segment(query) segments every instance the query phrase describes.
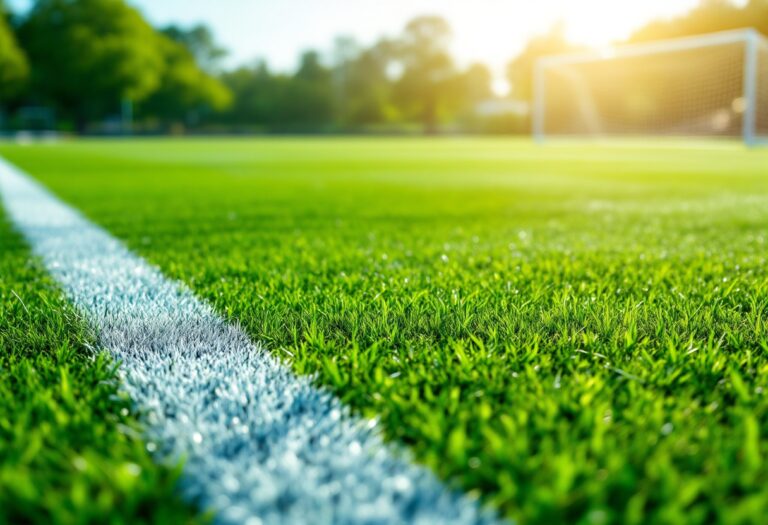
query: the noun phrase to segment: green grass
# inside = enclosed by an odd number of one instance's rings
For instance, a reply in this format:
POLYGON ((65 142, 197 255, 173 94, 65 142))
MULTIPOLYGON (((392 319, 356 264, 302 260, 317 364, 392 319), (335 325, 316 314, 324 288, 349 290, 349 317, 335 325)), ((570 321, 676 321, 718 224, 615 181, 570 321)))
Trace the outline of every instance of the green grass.
POLYGON ((155 465, 141 439, 131 404, 118 390, 114 364, 102 353, 93 352, 93 337, 83 320, 75 313, 30 255, 27 246, 10 229, 4 217, 0 215, 0 391, 0 524, 48 523, 53 524, 87 524, 196 523, 203 522, 189 506, 180 501, 174 492, 178 471, 155 465))
POLYGON ((768 269, 768 152, 715 143, 571 145, 541 148, 509 140, 294 140, 86 141, 50 146, 0 146, 0 151, 172 276, 183 281, 302 373, 311 374, 363 415, 379 417, 388 439, 407 444, 421 461, 465 490, 475 492, 523 524, 586 523, 762 523, 768 513, 768 269))

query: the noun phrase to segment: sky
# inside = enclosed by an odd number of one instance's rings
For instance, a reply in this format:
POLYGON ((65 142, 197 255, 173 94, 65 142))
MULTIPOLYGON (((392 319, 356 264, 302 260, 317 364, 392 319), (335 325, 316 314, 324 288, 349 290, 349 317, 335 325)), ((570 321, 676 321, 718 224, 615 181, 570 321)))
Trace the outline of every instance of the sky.
MULTIPOLYGON (((265 58, 274 69, 285 70, 293 68, 301 51, 308 48, 330 50, 335 35, 349 35, 364 44, 371 43, 381 36, 398 34, 410 18, 424 14, 438 14, 444 16, 454 28, 454 54, 462 65, 477 61, 485 62, 500 76, 505 65, 524 45, 531 36, 544 32, 560 20, 565 23, 569 37, 575 42, 597 46, 605 46, 628 35, 632 31, 651 19, 676 15, 691 9, 699 0, 129 0, 130 4, 138 6, 154 24, 189 24, 204 22, 214 30, 217 38, 230 52, 227 65, 237 65, 265 58)), ((9 4, 24 8, 31 0, 11 0, 9 4)))

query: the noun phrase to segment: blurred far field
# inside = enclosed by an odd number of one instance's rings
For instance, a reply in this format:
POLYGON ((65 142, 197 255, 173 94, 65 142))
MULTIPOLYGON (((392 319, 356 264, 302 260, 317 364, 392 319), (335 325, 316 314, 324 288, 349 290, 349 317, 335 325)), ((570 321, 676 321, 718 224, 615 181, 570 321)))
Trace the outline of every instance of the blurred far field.
POLYGON ((0 153, 177 280, 184 282, 301 374, 310 374, 361 414, 378 418, 386 438, 409 447, 418 459, 454 485, 477 495, 522 523, 760 523, 768 513, 768 322, 768 152, 729 142, 650 141, 535 145, 524 139, 294 139, 84 140, 46 144, 0 143, 0 153))

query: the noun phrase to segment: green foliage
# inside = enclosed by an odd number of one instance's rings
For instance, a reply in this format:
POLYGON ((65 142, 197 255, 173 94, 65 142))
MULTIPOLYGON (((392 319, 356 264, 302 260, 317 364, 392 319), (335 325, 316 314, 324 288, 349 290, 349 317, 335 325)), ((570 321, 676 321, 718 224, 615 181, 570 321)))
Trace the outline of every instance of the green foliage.
POLYGON ((222 75, 222 81, 233 94, 233 102, 228 111, 216 119, 231 124, 270 125, 279 121, 283 106, 278 106, 278 101, 284 92, 280 87, 287 80, 272 75, 264 62, 252 68, 242 67, 222 75))
POLYGON ((203 521, 174 492, 179 469, 169 469, 155 464, 141 439, 132 404, 119 390, 115 364, 103 353, 94 353, 92 334, 29 254, 28 248, 0 217, 0 328, 0 524, 40 523, 67 524, 199 523, 203 521))
POLYGON ((385 71, 393 59, 391 47, 385 42, 381 42, 368 49, 360 50, 355 46, 332 67, 325 66, 316 52, 307 52, 302 56, 300 66, 293 75, 272 73, 264 62, 252 67, 243 67, 223 75, 222 80, 233 93, 234 105, 219 120, 226 123, 261 126, 272 131, 316 131, 338 126, 351 128, 390 121, 395 111, 392 100, 392 84, 385 71))
POLYGON ((144 20, 139 12, 121 0, 42 0, 36 3, 21 25, 20 38, 33 66, 31 93, 34 98, 53 104, 62 116, 74 118, 82 131, 90 121, 117 114, 123 101, 128 100, 138 104, 142 114, 166 121, 193 120, 206 111, 223 109, 229 106, 231 95, 217 79, 202 71, 196 60, 195 53, 205 56, 211 66, 220 53, 212 48, 211 35, 205 28, 198 28, 185 32, 177 28, 165 34, 159 33, 144 20))
POLYGON ((487 68, 476 63, 464 71, 457 70, 448 51, 451 33, 448 24, 440 17, 423 17, 412 20, 398 38, 381 40, 368 48, 361 48, 352 40, 343 38, 337 39, 334 63, 330 66, 323 64, 317 52, 307 52, 302 56, 300 66, 293 75, 273 74, 264 63, 223 74, 223 81, 234 93, 234 106, 220 120, 225 123, 252 124, 260 125, 271 131, 358 129, 377 124, 421 124, 426 133, 436 132, 441 124, 460 122, 473 115, 476 104, 491 97, 491 75, 487 68))
MULTIPOLYGON (((421 123, 426 132, 436 132, 440 124, 464 121, 473 116, 477 103, 491 96, 489 70, 477 64, 465 71, 457 71, 449 54, 450 26, 440 17, 423 17, 412 20, 398 38, 384 39, 365 49, 348 40, 334 65, 325 64, 316 50, 304 53, 294 74, 271 73, 265 63, 220 74, 220 60, 225 54, 207 27, 201 25, 186 29, 174 25, 156 32, 125 0, 41 0, 21 19, 20 36, 32 66, 31 82, 21 101, 53 106, 59 119, 73 120, 79 131, 86 131, 88 125, 120 114, 123 102, 133 102, 138 123, 157 129, 172 124, 198 125, 204 123, 281 131, 327 131, 396 123, 404 125, 421 123)), ((12 87, 25 71, 9 67, 3 73, 10 78, 4 85, 12 87)), ((9 47, 0 24, 0 51, 9 47)), ((11 61, 18 55, 6 52, 11 61)))
MULTIPOLYGON (((401 33, 364 48, 348 38, 337 38, 336 59, 330 64, 323 62, 316 51, 305 52, 299 69, 291 73, 274 73, 264 63, 222 72, 221 59, 227 54, 204 24, 186 28, 172 26, 156 31, 124 0, 40 0, 22 21, 20 37, 30 59, 31 81, 18 102, 53 106, 60 119, 74 119, 81 130, 89 123, 117 115, 124 99, 137 103, 137 117, 151 129, 163 128, 159 124, 182 123, 187 125, 283 132, 365 131, 378 128, 404 131, 420 124, 427 134, 446 127, 468 131, 523 132, 528 119, 516 113, 486 116, 477 111, 478 104, 493 97, 489 70, 478 63, 460 71, 448 50, 452 32, 446 20, 436 16, 419 17, 409 22, 401 33)), ((728 0, 703 0, 698 6, 680 17, 652 22, 632 35, 630 41, 645 41, 753 26, 768 35, 768 0, 751 0, 737 4, 728 0)), ((532 38, 506 69, 514 99, 531 101, 533 93, 533 69, 536 61, 543 56, 584 49, 566 41, 563 24, 556 24, 549 33, 532 38)), ((19 93, 29 68, 0 20, 0 99, 19 93)))
POLYGON ((302 57, 301 66, 294 75, 272 74, 264 62, 253 68, 241 68, 223 76, 223 81, 233 94, 234 102, 230 110, 224 114, 221 120, 230 123, 263 126, 273 131, 317 131, 330 126, 333 118, 333 94, 330 71, 320 63, 318 54, 309 52, 302 57))
POLYGON ((183 44, 163 35, 156 35, 156 48, 161 56, 164 66, 159 86, 141 106, 141 114, 165 120, 191 120, 189 112, 222 111, 231 105, 231 93, 219 80, 201 70, 191 52, 183 44))
POLYGON ((286 116, 288 122, 295 121, 306 124, 319 124, 331 121, 333 114, 333 97, 331 79, 331 71, 321 63, 320 55, 314 51, 307 51, 301 56, 299 68, 294 75, 287 94, 285 107, 291 109, 286 116))
POLYGON ((399 58, 403 67, 402 75, 395 84, 395 96, 402 106, 405 114, 417 117, 422 123, 427 134, 437 132, 437 127, 441 114, 445 109, 447 95, 451 82, 455 77, 455 68, 449 49, 451 38, 451 29, 448 23, 442 18, 434 16, 427 16, 414 19, 407 24, 399 43, 399 58))
POLYGON ((760 524, 768 513, 768 330, 766 153, 724 144, 569 146, 535 149, 522 141, 448 140, 187 141, 79 142, 53 148, 0 146, 0 150, 169 274, 185 282, 301 373, 311 373, 359 412, 377 418, 389 439, 408 444, 419 459, 462 488, 479 494, 522 523, 699 523, 760 524))
POLYGON ((355 126, 376 123, 384 123, 395 120, 401 115, 393 102, 393 84, 387 70, 395 61, 395 45, 392 41, 384 39, 370 47, 362 50, 355 48, 350 52, 344 53, 334 68, 334 75, 340 88, 337 92, 336 110, 339 121, 342 125, 355 126))
POLYGON ((565 35, 565 25, 557 24, 546 34, 533 37, 527 44, 523 51, 507 65, 507 79, 512 88, 513 95, 520 100, 532 101, 534 90, 534 68, 537 61, 544 57, 579 50, 580 47, 568 42, 565 35))
POLYGON ((471 65, 464 71, 456 75, 448 86, 447 97, 451 111, 456 114, 467 126, 467 121, 477 117, 476 112, 477 105, 494 97, 492 90, 493 76, 490 70, 479 62, 471 65))
POLYGON ((28 76, 29 70, 28 64, 24 54, 17 44, 15 37, 6 19, 5 10, 2 2, 0 2, 0 101, 17 94, 21 89, 28 76))
POLYGON ((166 36, 177 42, 181 43, 193 56, 202 69, 212 74, 218 72, 220 67, 220 61, 229 53, 217 43, 211 30, 205 25, 199 24, 188 29, 173 25, 165 28, 161 32, 166 36))
POLYGON ((72 114, 83 126, 88 119, 110 112, 115 112, 124 98, 138 103, 158 88, 163 68, 162 56, 157 52, 155 31, 141 16, 139 12, 125 4, 124 0, 40 0, 34 6, 20 28, 20 38, 33 66, 33 91, 44 100, 56 102, 60 110, 72 114))

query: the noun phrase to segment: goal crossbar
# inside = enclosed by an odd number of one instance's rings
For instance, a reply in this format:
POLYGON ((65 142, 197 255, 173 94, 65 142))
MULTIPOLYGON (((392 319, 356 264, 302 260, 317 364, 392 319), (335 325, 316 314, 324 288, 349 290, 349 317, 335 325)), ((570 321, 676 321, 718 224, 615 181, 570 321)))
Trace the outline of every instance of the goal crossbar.
POLYGON ((701 35, 675 38, 659 41, 619 45, 587 51, 575 52, 543 57, 538 60, 537 67, 545 67, 591 61, 633 57, 663 53, 669 53, 727 44, 741 43, 754 38, 758 46, 768 48, 768 40, 756 30, 750 29, 729 30, 701 35))

